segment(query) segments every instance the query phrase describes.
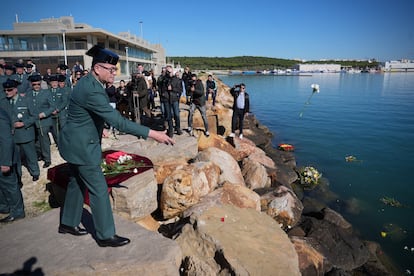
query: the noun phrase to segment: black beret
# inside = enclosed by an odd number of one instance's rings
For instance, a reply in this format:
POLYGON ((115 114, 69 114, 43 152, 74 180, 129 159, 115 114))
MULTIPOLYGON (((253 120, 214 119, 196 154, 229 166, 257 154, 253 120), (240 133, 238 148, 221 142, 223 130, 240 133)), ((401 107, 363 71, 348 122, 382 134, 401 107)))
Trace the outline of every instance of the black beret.
POLYGON ((26 66, 22 63, 15 63, 15 67, 18 68, 23 68, 26 66))
POLYGON ((28 80, 31 82, 37 82, 42 80, 42 78, 40 74, 36 74, 38 75, 32 75, 28 77, 28 80))
POLYGON ((57 78, 58 82, 65 82, 66 78, 66 76, 61 74, 57 75, 57 78))
POLYGON ((49 82, 54 81, 58 81, 58 76, 56 75, 53 75, 49 76, 48 80, 49 82))
POLYGON ((0 64, 0 68, 3 69, 4 69, 4 68, 3 64, 0 64))
POLYGON ((5 66, 4 64, 4 69, 7 70, 14 70, 14 67, 12 65, 6 64, 5 66))
POLYGON ((86 55, 93 57, 92 65, 93 63, 93 65, 97 63, 108 63, 114 65, 118 64, 119 57, 118 55, 98 45, 96 45, 89 49, 86 53, 86 55))
POLYGON ((62 70, 64 70, 68 69, 68 66, 64 64, 60 64, 56 67, 59 68, 62 70))
POLYGON ((16 81, 18 80, 7 79, 7 81, 3 82, 3 88, 14 88, 18 86, 19 84, 20 86, 20 82, 16 81))

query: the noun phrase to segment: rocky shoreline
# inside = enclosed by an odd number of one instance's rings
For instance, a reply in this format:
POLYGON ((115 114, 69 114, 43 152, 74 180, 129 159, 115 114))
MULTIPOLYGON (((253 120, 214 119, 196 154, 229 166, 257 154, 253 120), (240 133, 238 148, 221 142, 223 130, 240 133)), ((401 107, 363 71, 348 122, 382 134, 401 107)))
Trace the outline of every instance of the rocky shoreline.
MULTIPOLYGON (((194 118, 195 138, 186 134, 174 137, 178 143, 173 147, 157 144, 152 141, 143 141, 129 135, 122 135, 103 139, 103 148, 123 151, 149 157, 154 164, 154 169, 143 175, 137 175, 122 185, 129 190, 113 189, 113 212, 177 242, 181 250, 181 263, 176 273, 182 275, 377 275, 390 275, 397 274, 377 243, 361 240, 353 230, 351 225, 339 213, 328 207, 328 202, 316 200, 318 194, 331 195, 326 179, 311 192, 305 191, 299 182, 294 154, 276 149, 272 144, 272 133, 251 114, 245 118, 244 139, 228 137, 231 121, 232 98, 226 85, 218 80, 219 92, 215 108, 208 102, 208 116, 211 136, 204 136, 201 117, 197 111, 194 118)), ((33 184, 26 173, 23 179, 23 193, 28 217, 34 217, 47 210, 46 204, 53 200, 54 205, 59 204, 58 192, 48 181, 44 170, 39 181, 33 184)), ((188 106, 181 103, 181 124, 184 129, 187 124, 188 106)), ((52 160, 54 166, 65 162, 54 147, 52 160)), ((149 123, 156 123, 155 117, 149 123)))

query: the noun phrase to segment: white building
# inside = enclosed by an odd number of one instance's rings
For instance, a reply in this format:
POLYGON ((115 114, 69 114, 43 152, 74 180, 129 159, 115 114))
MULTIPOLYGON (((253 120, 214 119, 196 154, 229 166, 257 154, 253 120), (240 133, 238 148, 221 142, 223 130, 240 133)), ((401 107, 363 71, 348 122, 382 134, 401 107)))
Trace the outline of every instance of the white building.
POLYGON ((298 64, 294 66, 294 69, 300 72, 340 72, 341 70, 341 65, 339 64, 298 64))
POLYGON ((31 59, 36 65, 37 70, 44 74, 47 68, 51 68, 53 73, 58 64, 65 64, 71 69, 77 60, 87 69, 91 68, 92 58, 84 54, 88 49, 97 44, 102 46, 120 55, 118 75, 123 76, 127 76, 135 70, 137 64, 143 64, 146 70, 153 69, 156 75, 160 73, 162 67, 166 65, 165 50, 160 44, 152 44, 127 32, 116 35, 99 28, 95 28, 83 23, 75 23, 73 17, 68 16, 57 18, 41 19, 40 22, 17 22, 13 24, 13 30, 0 30, 0 58, 4 58, 7 64, 13 64, 19 59, 27 60, 31 59))
POLYGON ((414 61, 406 60, 402 60, 398 61, 387 61, 385 64, 384 71, 387 72, 414 72, 414 61))

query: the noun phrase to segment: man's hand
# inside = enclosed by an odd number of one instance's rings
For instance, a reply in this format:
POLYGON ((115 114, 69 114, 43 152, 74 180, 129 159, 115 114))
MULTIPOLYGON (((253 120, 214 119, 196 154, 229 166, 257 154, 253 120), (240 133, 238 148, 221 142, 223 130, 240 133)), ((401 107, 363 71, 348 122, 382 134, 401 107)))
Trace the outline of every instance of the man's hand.
POLYGON ((163 131, 156 131, 151 129, 149 132, 148 137, 149 137, 159 142, 159 143, 163 143, 169 145, 173 145, 175 144, 175 140, 174 140, 170 137, 167 134, 167 130, 163 131))
POLYGON ((1 166, 1 172, 4 173, 8 173, 10 170, 10 166, 1 166))

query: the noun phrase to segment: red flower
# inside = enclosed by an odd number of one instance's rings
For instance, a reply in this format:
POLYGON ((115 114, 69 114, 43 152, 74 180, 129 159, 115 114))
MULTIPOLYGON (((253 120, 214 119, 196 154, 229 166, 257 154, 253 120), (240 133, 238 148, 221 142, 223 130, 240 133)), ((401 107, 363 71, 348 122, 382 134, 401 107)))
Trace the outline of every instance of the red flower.
POLYGON ((117 162, 118 158, 122 156, 126 155, 128 154, 122 151, 117 151, 106 155, 105 158, 105 162, 108 164, 110 164, 114 162, 117 162))

